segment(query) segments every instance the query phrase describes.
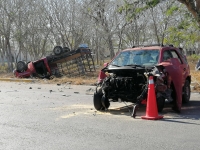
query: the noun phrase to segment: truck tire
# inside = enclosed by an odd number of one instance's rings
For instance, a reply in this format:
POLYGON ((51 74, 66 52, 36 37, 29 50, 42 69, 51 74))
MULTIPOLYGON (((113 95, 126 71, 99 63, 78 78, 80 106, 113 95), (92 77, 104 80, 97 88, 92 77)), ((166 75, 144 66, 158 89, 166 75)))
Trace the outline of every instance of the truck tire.
POLYGON ((21 61, 17 62, 17 71, 19 72, 23 72, 27 70, 27 65, 24 61, 21 61))
POLYGON ((60 46, 55 46, 53 50, 53 51, 55 55, 59 55, 63 52, 63 48, 60 46))
POLYGON ((182 98, 182 102, 184 103, 188 103, 190 99, 191 90, 190 87, 190 82, 187 80, 186 79, 183 89, 182 93, 183 91, 182 98))

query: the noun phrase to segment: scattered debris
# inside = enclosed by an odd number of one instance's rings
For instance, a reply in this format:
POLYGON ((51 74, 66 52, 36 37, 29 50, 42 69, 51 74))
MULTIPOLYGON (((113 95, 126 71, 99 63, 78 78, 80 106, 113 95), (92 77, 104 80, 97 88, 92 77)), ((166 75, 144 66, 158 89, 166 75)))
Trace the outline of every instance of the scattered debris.
POLYGON ((79 92, 74 92, 75 94, 79 94, 79 92))
POLYGON ((32 89, 32 87, 29 87, 29 89, 32 89))
POLYGON ((94 114, 92 115, 96 116, 96 112, 98 111, 94 111, 94 114))
POLYGON ((16 90, 12 91, 7 91, 4 93, 11 92, 19 92, 16 90))
POLYGON ((93 95, 95 91, 95 89, 93 88, 88 88, 90 89, 86 90, 86 94, 89 95, 93 95))

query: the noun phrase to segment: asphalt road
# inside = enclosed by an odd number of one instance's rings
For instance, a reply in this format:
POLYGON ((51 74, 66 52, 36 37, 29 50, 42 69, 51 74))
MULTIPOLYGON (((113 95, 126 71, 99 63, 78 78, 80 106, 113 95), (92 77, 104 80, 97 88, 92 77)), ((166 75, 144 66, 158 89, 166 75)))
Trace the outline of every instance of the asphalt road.
POLYGON ((112 103, 108 112, 97 112, 93 107, 93 97, 92 95, 94 87, 90 86, 78 86, 65 84, 61 85, 9 82, 0 82, 0 150, 101 150, 126 150, 130 149, 137 150, 196 150, 200 148, 200 93, 192 93, 190 103, 186 105, 183 105, 181 114, 176 114, 171 109, 171 107, 168 103, 161 114, 165 118, 158 120, 145 120, 140 117, 146 114, 145 107, 140 108, 135 119, 131 118, 129 110, 124 103, 112 103))

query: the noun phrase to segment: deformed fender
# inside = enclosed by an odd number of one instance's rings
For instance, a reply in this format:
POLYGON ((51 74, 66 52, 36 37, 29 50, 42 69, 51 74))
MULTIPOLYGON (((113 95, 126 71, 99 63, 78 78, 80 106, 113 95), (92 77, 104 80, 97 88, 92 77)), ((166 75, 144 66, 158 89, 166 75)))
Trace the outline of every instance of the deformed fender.
POLYGON ((101 70, 98 77, 98 83, 102 83, 105 78, 107 77, 105 73, 101 70))
POLYGON ((166 71, 166 73, 167 71, 170 77, 171 75, 171 79, 173 83, 176 93, 176 104, 179 110, 181 110, 182 102, 182 80, 183 82, 182 70, 180 66, 180 63, 176 61, 171 60, 173 61, 168 61, 160 63, 159 65, 161 65, 165 67, 166 71))

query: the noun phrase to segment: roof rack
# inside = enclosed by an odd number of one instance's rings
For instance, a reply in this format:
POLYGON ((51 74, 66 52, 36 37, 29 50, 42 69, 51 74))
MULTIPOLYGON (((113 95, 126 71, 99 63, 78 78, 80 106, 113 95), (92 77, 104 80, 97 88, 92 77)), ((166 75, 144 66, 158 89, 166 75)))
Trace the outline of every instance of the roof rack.
POLYGON ((139 47, 144 47, 157 46, 162 46, 163 47, 165 45, 161 44, 150 44, 148 45, 144 45, 132 46, 132 48, 139 47))
POLYGON ((140 47, 146 47, 155 46, 159 46, 164 47, 165 46, 174 47, 173 44, 166 45, 160 44, 151 44, 147 45, 142 45, 134 46, 131 48, 140 47))

